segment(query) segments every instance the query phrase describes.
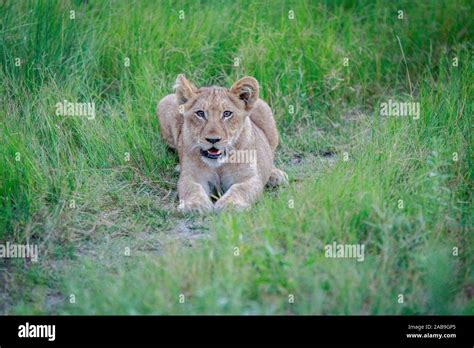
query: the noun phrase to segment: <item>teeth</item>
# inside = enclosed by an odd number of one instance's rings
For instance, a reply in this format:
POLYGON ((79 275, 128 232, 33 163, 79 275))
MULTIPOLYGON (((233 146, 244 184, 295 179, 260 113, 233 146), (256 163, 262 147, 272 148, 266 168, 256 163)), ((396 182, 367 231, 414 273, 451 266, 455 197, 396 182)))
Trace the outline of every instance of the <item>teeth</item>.
POLYGON ((223 152, 219 149, 213 147, 207 150, 201 149, 201 153, 205 156, 207 156, 210 158, 216 158, 222 155, 223 152))

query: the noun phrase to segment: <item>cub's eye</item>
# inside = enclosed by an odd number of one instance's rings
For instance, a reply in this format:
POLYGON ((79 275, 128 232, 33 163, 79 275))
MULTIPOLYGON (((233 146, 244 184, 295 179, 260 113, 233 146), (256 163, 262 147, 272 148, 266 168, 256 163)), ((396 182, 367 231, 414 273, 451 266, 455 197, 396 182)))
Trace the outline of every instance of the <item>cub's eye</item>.
POLYGON ((197 117, 201 119, 205 119, 205 112, 201 110, 199 110, 195 112, 196 117, 197 117))
POLYGON ((224 111, 223 114, 223 118, 229 118, 231 117, 233 113, 230 111, 224 111))

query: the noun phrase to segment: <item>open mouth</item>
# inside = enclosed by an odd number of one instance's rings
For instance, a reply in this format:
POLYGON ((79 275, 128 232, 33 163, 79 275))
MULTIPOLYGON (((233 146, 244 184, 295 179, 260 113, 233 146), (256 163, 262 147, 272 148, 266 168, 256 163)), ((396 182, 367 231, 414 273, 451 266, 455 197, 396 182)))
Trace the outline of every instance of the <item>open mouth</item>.
POLYGON ((211 159, 217 159, 222 156, 222 151, 214 147, 211 148, 206 150, 201 149, 200 151, 202 156, 204 156, 211 159))

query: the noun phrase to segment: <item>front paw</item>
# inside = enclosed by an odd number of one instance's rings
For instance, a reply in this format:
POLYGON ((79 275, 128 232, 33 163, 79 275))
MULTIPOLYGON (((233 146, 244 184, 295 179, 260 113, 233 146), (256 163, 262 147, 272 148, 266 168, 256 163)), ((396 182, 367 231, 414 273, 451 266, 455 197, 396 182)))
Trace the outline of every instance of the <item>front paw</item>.
POLYGON ((288 185, 288 175, 283 171, 274 167, 268 180, 267 185, 267 186, 271 187, 284 186, 288 185))
POLYGON ((178 206, 178 210, 182 212, 193 212, 204 213, 212 211, 214 207, 213 203, 209 200, 200 200, 196 199, 194 200, 181 200, 179 205, 178 206))
POLYGON ((218 200, 215 204, 214 208, 218 211, 221 211, 225 209, 231 209, 239 211, 244 210, 250 207, 250 203, 249 203, 241 198, 236 196, 228 195, 230 196, 224 196, 218 200))

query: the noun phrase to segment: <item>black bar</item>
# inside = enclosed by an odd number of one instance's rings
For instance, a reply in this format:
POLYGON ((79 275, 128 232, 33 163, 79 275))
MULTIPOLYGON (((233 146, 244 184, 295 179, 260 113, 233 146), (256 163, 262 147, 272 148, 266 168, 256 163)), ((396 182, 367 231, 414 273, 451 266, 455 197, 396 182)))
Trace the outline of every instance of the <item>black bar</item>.
POLYGON ((221 345, 234 343, 259 344, 283 344, 290 345, 307 343, 316 344, 403 344, 432 346, 436 345, 455 346, 462 345, 472 347, 474 323, 472 316, 5 316, 0 318, 0 348, 23 345, 94 344, 127 344, 131 345, 164 343, 181 344, 217 344, 221 345), (19 327, 26 324, 35 325, 55 325, 55 340, 50 342, 46 336, 41 338, 19 337, 19 327), (455 334, 456 337, 435 338, 431 337, 417 338, 408 338, 406 334, 455 334))

